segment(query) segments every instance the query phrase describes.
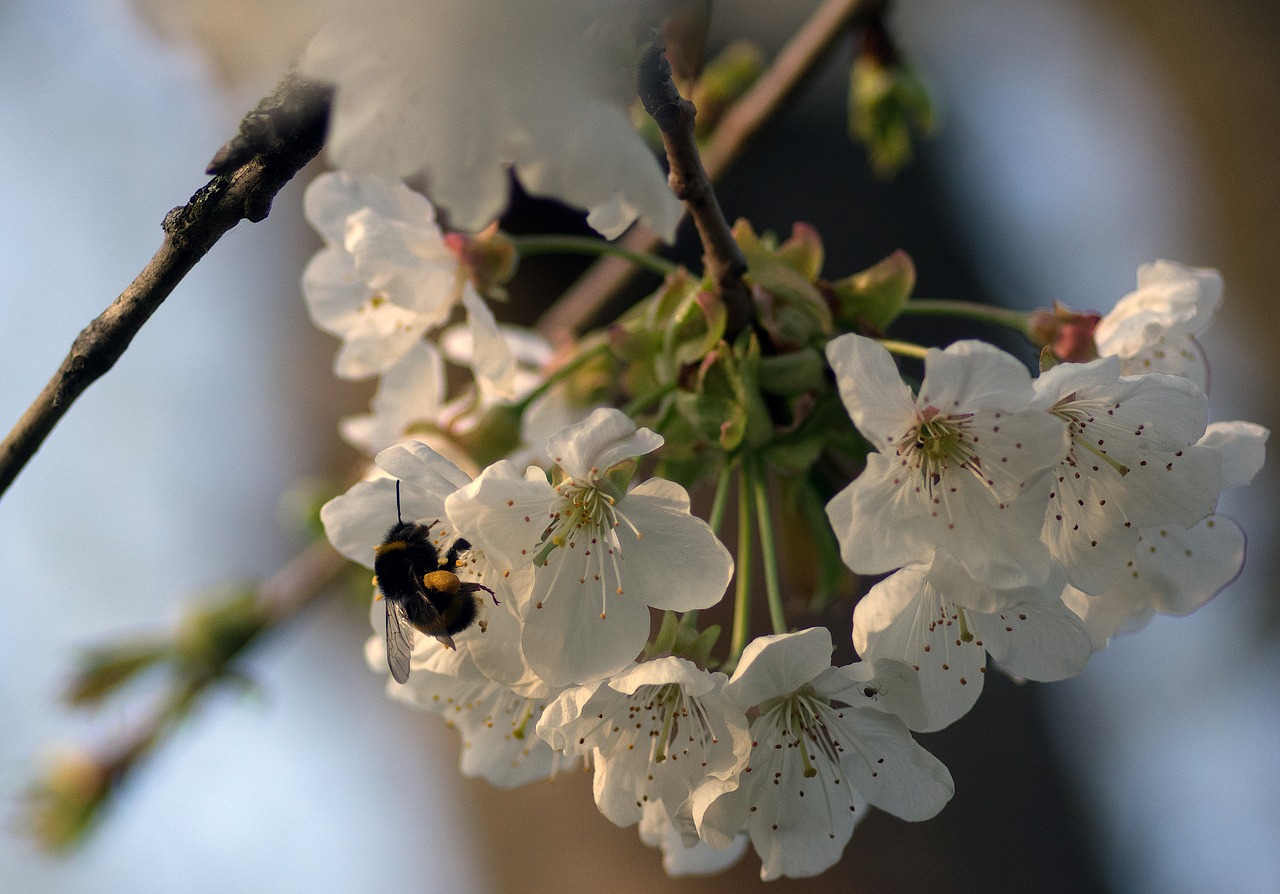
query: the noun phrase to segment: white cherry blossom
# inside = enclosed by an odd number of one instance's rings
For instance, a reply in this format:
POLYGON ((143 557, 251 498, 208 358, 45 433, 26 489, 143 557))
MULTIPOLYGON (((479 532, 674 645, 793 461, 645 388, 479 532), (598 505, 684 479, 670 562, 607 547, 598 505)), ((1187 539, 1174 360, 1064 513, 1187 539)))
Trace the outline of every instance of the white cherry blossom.
POLYGON ((1042 537, 1064 569, 1071 585, 1095 594, 1109 587, 1134 553, 1140 530, 1155 525, 1194 525, 1214 510, 1221 485, 1221 459, 1214 450, 1195 444, 1205 431, 1208 403, 1203 391, 1185 378, 1163 375, 1121 376, 1119 358, 1111 357, 1084 364, 1064 363, 1049 369, 1035 381, 1036 404, 1067 425, 1072 440, 1054 470, 1054 482, 1043 521, 1042 537))
MULTIPOLYGON (((442 717, 448 726, 457 730, 461 736, 460 767, 464 775, 484 779, 495 786, 511 788, 553 777, 559 772, 581 767, 584 759, 557 752, 535 734, 536 725, 555 691, 547 689, 542 697, 522 695, 484 676, 465 655, 459 656, 428 637, 431 643, 426 649, 438 654, 449 653, 449 665, 445 672, 433 667, 430 661, 416 668, 403 686, 388 679, 389 697, 442 717)), ((366 645, 366 659, 373 669, 385 668, 385 654, 376 636, 366 645)))
POLYGON ((722 793, 736 787, 750 749, 747 721, 740 707, 723 696, 723 688, 728 679, 724 674, 706 672, 683 658, 667 656, 638 664, 609 679, 564 691, 544 710, 537 732, 557 750, 591 756, 595 773, 594 796, 600 811, 615 824, 624 827, 642 822, 647 811, 663 811, 689 847, 698 841, 696 828, 707 805, 722 793))
POLYGON ((436 223, 434 209, 424 197, 390 178, 341 172, 319 175, 305 193, 306 216, 328 245, 314 257, 304 274, 302 287, 315 325, 343 339, 334 369, 340 377, 358 378, 386 372, 401 362, 428 331, 446 324, 457 305, 465 308, 476 347, 475 374, 501 395, 510 396, 514 366, 509 347, 498 331, 495 319, 436 223))
POLYGON ((1038 536, 1048 484, 1047 470, 1066 453, 1067 429, 1061 421, 1031 406, 1031 376, 1017 359, 985 343, 967 341, 927 353, 924 379, 917 397, 902 380, 889 352, 871 339, 847 334, 830 342, 826 351, 844 403, 854 423, 878 451, 868 455, 865 471, 828 503, 827 512, 839 541, 844 562, 857 573, 875 574, 931 558, 935 551, 954 557, 976 578, 994 586, 1011 587, 1042 582, 1050 571, 1050 556, 1038 536))
MULTIPOLYGON (((389 527, 396 522, 397 498, 403 519, 432 524, 433 543, 443 552, 455 544, 460 534, 448 522, 444 502, 450 494, 470 482, 469 476, 421 442, 406 442, 380 452, 375 461, 386 475, 360 482, 321 508, 321 518, 330 542, 346 557, 372 568, 375 548, 382 542, 389 527)), ((420 634, 415 635, 410 669, 426 668, 441 673, 453 673, 464 662, 472 662, 485 677, 505 686, 528 691, 535 680, 520 651, 521 625, 520 614, 532 584, 532 573, 500 574, 485 554, 474 549, 468 551, 458 573, 463 580, 483 583, 494 591, 494 598, 481 600, 479 621, 454 637, 457 651, 439 647, 434 638, 420 634)), ((385 609, 380 601, 372 606, 374 631, 380 644, 385 630, 385 609)), ((385 643, 382 647, 381 672, 387 672, 385 643)))
POLYGON ((906 820, 925 820, 937 814, 955 792, 947 768, 915 742, 901 718, 863 703, 874 681, 853 678, 842 668, 831 667, 831 638, 826 628, 812 628, 795 633, 761 637, 747 646, 724 694, 753 712, 751 760, 738 788, 721 795, 706 811, 699 829, 702 838, 714 846, 725 846, 745 830, 762 862, 761 879, 814 876, 836 863, 869 802, 906 820))
MULTIPOLYGON (((1192 527, 1170 524, 1142 530, 1136 548, 1119 579, 1106 591, 1093 596, 1070 586, 1063 595, 1065 603, 1085 621, 1097 649, 1103 649, 1115 633, 1141 628, 1155 613, 1185 616, 1209 601, 1237 577, 1245 562, 1245 535, 1238 523, 1224 515, 1212 514, 1192 527)), ((1269 432, 1259 425, 1243 422, 1211 423, 1198 445, 1221 453, 1223 489, 1248 483, 1262 467, 1269 432)))
POLYGON ((348 417, 341 421, 340 430, 345 440, 367 454, 372 455, 404 439, 413 425, 438 419, 444 410, 445 375, 440 351, 429 342, 417 340, 398 362, 382 374, 368 414, 348 417))
POLYGON ((539 677, 554 685, 591 682, 616 673, 633 661, 649 636, 649 607, 680 612, 709 607, 721 599, 732 573, 732 559, 706 523, 690 513, 688 495, 680 486, 656 477, 627 490, 633 459, 657 448, 663 439, 648 429, 638 429, 620 410, 599 409, 582 422, 563 429, 548 440, 547 450, 561 472, 554 487, 536 466, 521 474, 511 462, 497 462, 446 501, 451 523, 505 573, 534 567, 533 591, 524 613, 523 652, 539 677))
POLYGON ((920 731, 941 730, 968 712, 980 695, 988 668, 988 654, 1004 668, 1019 677, 1039 681, 1061 680, 1081 672, 1094 650, 1087 627, 1061 600, 1064 582, 1061 572, 1055 572, 1045 584, 1000 591, 973 581, 958 564, 941 556, 932 563, 907 566, 874 586, 856 605, 853 618, 853 643, 863 658, 893 658, 905 662, 916 672, 925 708, 926 722, 911 727, 920 731))
POLYGON ((1203 389, 1207 384, 1208 372, 1202 349, 1194 337, 1206 328, 1221 302, 1223 287, 1221 275, 1214 269, 1188 267, 1166 259, 1139 266, 1137 277, 1137 289, 1120 299, 1111 312, 1101 318, 1094 332, 1094 339, 1099 356, 1116 356, 1121 359, 1123 375, 1136 375, 1153 372, 1181 376, 1194 382, 1203 389))
POLYGON ((659 848, 663 855, 663 869, 669 877, 679 877, 712 875, 725 871, 740 861, 750 843, 748 836, 744 834, 737 835, 726 847, 719 849, 713 848, 700 839, 690 844, 664 809, 646 805, 638 829, 641 841, 648 846, 659 848))
POLYGON ((517 4, 488 0, 442 0, 428 4, 406 0, 371 0, 351 5, 313 39, 299 66, 305 74, 336 85, 328 144, 329 156, 343 169, 409 179, 424 186, 455 228, 478 231, 496 218, 507 204, 510 170, 531 194, 553 197, 589 211, 588 223, 612 239, 638 217, 663 238, 671 239, 682 211, 653 155, 633 127, 626 110, 634 95, 634 27, 645 6, 614 0, 539 0, 517 4))

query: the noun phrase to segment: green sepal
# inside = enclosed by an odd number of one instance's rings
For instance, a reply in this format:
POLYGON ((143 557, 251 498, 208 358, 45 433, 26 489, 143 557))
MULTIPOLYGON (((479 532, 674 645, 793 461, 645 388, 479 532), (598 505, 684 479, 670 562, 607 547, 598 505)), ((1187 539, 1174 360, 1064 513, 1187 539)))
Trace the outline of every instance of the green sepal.
POLYGON ((722 300, 709 291, 699 290, 686 298, 676 310, 671 323, 664 333, 663 354, 672 358, 677 367, 698 362, 709 353, 723 337, 727 319, 727 311, 722 300))
POLYGON ((660 656, 670 654, 675 647, 680 626, 680 618, 674 611, 666 610, 663 614, 658 633, 651 642, 646 645, 644 653, 646 659, 650 659, 660 656))
POLYGON ((835 299, 838 317, 842 326, 848 328, 859 328, 882 333, 900 314, 915 288, 916 273, 913 261, 905 251, 897 250, 871 267, 829 284, 828 288, 835 299))
POLYGON ((713 669, 718 663, 710 656, 721 633, 721 625, 711 625, 699 633, 692 639, 679 644, 676 654, 689 660, 705 669, 713 669))
POLYGON ((826 445, 826 440, 819 434, 809 434, 789 433, 774 441, 765 448, 763 455, 768 465, 783 474, 800 474, 807 470, 817 461, 826 445))
POLYGON ((751 448, 759 448, 770 442, 775 434, 774 426, 768 409, 760 392, 761 364, 761 349, 759 340, 754 332, 747 331, 740 335, 735 344, 735 354, 738 358, 741 377, 741 394, 747 417, 747 427, 744 440, 751 448))
POLYGON ((830 310, 821 292, 814 282, 821 270, 824 254, 821 240, 811 226, 796 223, 788 240, 779 246, 775 237, 768 233, 758 236, 746 220, 740 219, 735 224, 732 232, 742 251, 748 267, 745 279, 752 288, 759 324, 770 333, 775 345, 781 349, 807 346, 830 334, 833 326, 830 310))
POLYGON ((825 358, 818 349, 809 347, 776 355, 761 357, 759 363, 759 378, 761 390, 772 394, 792 396, 823 389, 827 386, 827 374, 828 366, 825 358))
POLYGON ((1045 345, 1041 350, 1039 354, 1038 361, 1039 372, 1042 374, 1060 363, 1059 362, 1050 345, 1045 345))
POLYGON ((522 445, 522 423, 523 409, 520 405, 506 404, 495 404, 485 409, 474 425, 463 431, 449 434, 476 463, 478 467, 483 468, 510 455, 522 445))
POLYGON ((595 486, 599 490, 618 502, 625 496, 638 465, 636 458, 628 458, 609 467, 600 478, 596 479, 595 486))
POLYGON ((764 70, 766 62, 764 55, 758 47, 746 40, 737 40, 729 44, 708 62, 690 93, 690 99, 697 110, 695 122, 695 135, 700 141, 710 135, 723 112, 751 88, 764 70))

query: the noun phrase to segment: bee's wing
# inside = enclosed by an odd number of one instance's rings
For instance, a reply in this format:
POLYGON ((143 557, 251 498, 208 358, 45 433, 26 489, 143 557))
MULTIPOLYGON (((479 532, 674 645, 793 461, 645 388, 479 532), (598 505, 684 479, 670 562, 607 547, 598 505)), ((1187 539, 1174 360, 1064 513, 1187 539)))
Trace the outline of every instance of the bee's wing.
POLYGON ((412 652, 414 632, 409 620, 403 601, 395 599, 384 599, 386 607, 386 642, 388 666, 394 679, 399 683, 406 683, 410 673, 410 657, 412 652))
POLYGON ((406 601, 404 606, 405 616, 409 623, 424 634, 432 636, 449 649, 457 649, 449 632, 447 622, 431 601, 424 586, 420 584, 414 598, 406 601))

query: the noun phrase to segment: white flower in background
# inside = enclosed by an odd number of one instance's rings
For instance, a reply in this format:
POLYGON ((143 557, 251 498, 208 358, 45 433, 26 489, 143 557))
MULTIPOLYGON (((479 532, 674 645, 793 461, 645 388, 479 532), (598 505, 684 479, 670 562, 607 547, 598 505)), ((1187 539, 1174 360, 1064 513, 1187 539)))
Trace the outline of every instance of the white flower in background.
POLYGON ((457 306, 464 306, 476 348, 473 368, 477 376, 498 393, 509 397, 515 369, 510 350, 499 332, 493 315, 435 222, 434 209, 424 197, 391 178, 338 172, 319 175, 307 188, 304 207, 308 219, 328 245, 312 259, 303 276, 304 294, 314 323, 344 341, 334 365, 339 377, 358 378, 386 372, 400 362, 430 329, 445 325, 457 306))
POLYGON ((476 231, 495 220, 507 203, 511 170, 530 194, 556 198, 589 211, 588 223, 611 239, 638 217, 669 241, 682 212, 654 156, 632 126, 626 110, 634 96, 635 28, 644 10, 621 0, 538 0, 516 4, 491 0, 440 0, 429 4, 404 0, 373 0, 352 5, 314 38, 299 64, 302 73, 336 85, 328 143, 329 156, 343 169, 405 179, 424 186, 454 228, 476 231))
POLYGON ((373 455, 405 438, 414 424, 437 421, 444 410, 445 376, 440 352, 429 342, 417 340, 398 362, 383 373, 371 403, 371 413, 342 419, 339 429, 346 441, 369 455, 373 455))
POLYGON ((715 849, 700 839, 690 844, 664 809, 646 806, 638 826, 639 837, 646 846, 658 848, 662 851, 664 872, 670 877, 703 876, 717 874, 737 864, 744 854, 750 841, 746 834, 737 835, 725 848, 715 849))
POLYGON ((1119 300, 1112 311, 1101 318, 1094 332, 1094 339, 1099 356, 1116 356, 1121 359, 1123 375, 1136 375, 1154 372, 1180 376, 1190 380, 1203 389, 1207 386, 1208 372, 1202 349, 1194 337, 1206 328, 1221 302, 1223 287, 1221 275, 1215 269, 1187 267, 1166 259, 1140 266, 1137 276, 1138 288, 1119 300))
POLYGON ((853 643, 863 658, 893 658, 905 662, 916 672, 927 718, 924 724, 908 723, 920 732, 942 729, 968 712, 981 693, 988 668, 988 654, 1005 669, 1021 678, 1053 682, 1082 672, 1094 650, 1086 625, 1061 601, 1064 580, 1058 571, 1044 584, 1008 590, 996 590, 972 580, 957 563, 940 556, 932 563, 907 566, 877 584, 858 602, 853 614, 853 643))
POLYGON ((824 627, 759 638, 748 645, 724 693, 728 698, 753 711, 751 759, 738 787, 710 804, 699 827, 700 836, 712 846, 725 846, 745 830, 762 861, 761 879, 813 876, 837 862, 868 802, 905 820, 925 820, 939 813, 955 790, 947 768, 914 741, 902 718, 867 705, 866 690, 877 688, 876 680, 851 676, 846 669, 831 667, 831 634, 824 627))
MULTIPOLYGON (((444 403, 445 373, 442 360, 471 368, 474 360, 482 367, 486 361, 476 358, 471 330, 465 325, 453 325, 440 332, 437 346, 425 341, 415 344, 401 361, 383 374, 369 413, 343 419, 339 428, 346 442, 370 455, 407 438, 422 440, 462 469, 478 474, 479 469, 462 447, 475 426, 493 406, 521 400, 544 382, 544 369, 554 354, 548 342, 530 330, 504 324, 497 327, 509 350, 512 363, 510 395, 497 393, 483 377, 448 403, 444 403)), ((588 415, 592 408, 577 408, 548 394, 533 402, 521 416, 521 440, 527 449, 530 433, 543 432, 536 440, 537 450, 520 449, 507 458, 517 462, 523 459, 540 459, 547 435, 588 415)))
MULTIPOLYGON (((450 653, 450 667, 444 672, 434 669, 431 662, 416 668, 404 686, 388 680, 389 697, 442 717, 448 726, 457 730, 461 736, 460 767, 465 776, 484 779, 495 786, 510 788, 550 778, 562 771, 581 768, 584 758, 567 756, 554 750, 534 732, 539 718, 556 691, 544 688, 543 697, 522 695, 484 676, 466 656, 461 657, 432 640, 434 653, 450 653)), ((385 654, 375 637, 366 646, 366 659, 374 670, 385 669, 385 654)))
POLYGON ((856 572, 874 574, 931 558, 935 551, 949 555, 964 565, 973 576, 994 586, 1011 587, 1042 582, 1049 573, 1050 556, 1038 536, 1048 482, 1046 471, 1066 453, 1067 426, 1047 413, 1029 407, 1032 395, 1030 377, 1024 366, 1010 355, 982 342, 967 341, 927 353, 924 378, 918 397, 903 383, 889 351, 870 339, 847 334, 830 342, 826 350, 844 403, 854 423, 878 451, 868 455, 865 471, 829 502, 827 511, 847 565, 856 572))
POLYGON ((709 607, 721 599, 732 573, 732 559, 706 523, 691 514, 685 489, 662 479, 651 479, 628 491, 635 458, 655 450, 663 440, 649 429, 639 429, 618 409, 599 409, 582 422, 563 429, 548 440, 547 449, 560 470, 554 487, 541 469, 529 468, 523 476, 511 462, 503 461, 486 468, 474 482, 447 499, 446 508, 451 522, 503 572, 534 566, 534 590, 524 614, 523 647, 526 659, 539 676, 555 686, 589 682, 617 673, 633 661, 646 642, 650 624, 649 607, 680 612, 709 607))
POLYGON ((740 706, 724 697, 723 688, 728 679, 724 674, 706 672, 685 659, 671 656, 645 661, 605 681, 565 690, 544 711, 537 731, 555 750, 591 756, 595 772, 594 796, 601 813, 622 828, 642 822, 647 811, 663 811, 689 847, 698 841, 696 829, 708 804, 721 794, 736 787, 750 750, 747 720, 740 706))
MULTIPOLYGON (((1105 648, 1113 634, 1142 627, 1155 613, 1184 616, 1204 605, 1237 577, 1245 561, 1245 534, 1237 523, 1226 516, 1213 514, 1191 527, 1171 524, 1145 529, 1123 573, 1107 591, 1093 596, 1069 586, 1063 596, 1065 603, 1085 621, 1097 649, 1105 648)), ((1223 489, 1248 483, 1263 466, 1268 430, 1248 422, 1211 423, 1198 446, 1219 450, 1222 460, 1223 489)))
POLYGON ((1214 450, 1195 444, 1204 433, 1207 420, 1207 400, 1203 392, 1186 378, 1165 375, 1121 376, 1119 359, 1111 357, 1084 364, 1062 363, 1046 371, 1034 382, 1035 404, 1068 425, 1071 441, 1054 470, 1054 482, 1043 521, 1042 537, 1072 585, 1093 594, 1108 588, 1134 553, 1140 529, 1156 525, 1194 525, 1214 510, 1219 492, 1221 459, 1214 450))

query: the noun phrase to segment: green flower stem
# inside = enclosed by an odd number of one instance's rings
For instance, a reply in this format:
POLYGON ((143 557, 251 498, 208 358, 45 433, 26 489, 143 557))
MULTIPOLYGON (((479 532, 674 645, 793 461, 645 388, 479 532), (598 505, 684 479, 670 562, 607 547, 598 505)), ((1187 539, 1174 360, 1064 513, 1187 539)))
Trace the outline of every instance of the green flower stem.
POLYGON ((740 467, 738 494, 738 546, 735 558, 735 604, 729 656, 722 670, 726 673, 731 673, 745 648, 750 634, 750 606, 752 550, 752 503, 747 465, 740 467))
POLYGON ((606 356, 611 352, 608 344, 601 343, 595 345, 554 370, 532 391, 513 405, 513 410, 522 415, 532 403, 543 396, 562 380, 572 375, 584 366, 598 358, 606 356))
POLYGON ((577 254, 595 256, 613 256, 625 259, 637 267, 665 277, 679 269, 679 265, 653 254, 629 250, 620 245, 597 238, 566 235, 538 235, 516 236, 505 234, 523 258, 544 254, 577 254))
POLYGON ((892 339, 877 339, 878 343, 894 354, 915 359, 924 360, 927 352, 927 348, 910 343, 892 339))
POLYGON ((782 634, 788 631, 784 610, 777 563, 775 534, 768 492, 767 478, 756 457, 749 457, 747 461, 753 488, 760 539, 768 608, 774 634, 782 634))
POLYGON ((1024 335, 1028 334, 1030 319, 1029 313, 970 302, 936 299, 911 299, 901 310, 901 315, 938 316, 948 316, 974 320, 1002 326, 1013 329, 1024 335))
POLYGON ((728 495, 731 488, 731 481, 735 463, 729 461, 720 472, 717 481, 715 494, 708 520, 709 525, 718 536, 722 526, 727 506, 728 495))

